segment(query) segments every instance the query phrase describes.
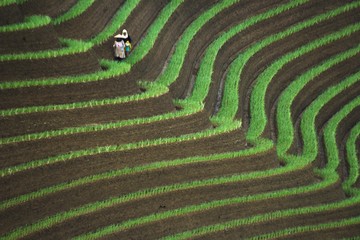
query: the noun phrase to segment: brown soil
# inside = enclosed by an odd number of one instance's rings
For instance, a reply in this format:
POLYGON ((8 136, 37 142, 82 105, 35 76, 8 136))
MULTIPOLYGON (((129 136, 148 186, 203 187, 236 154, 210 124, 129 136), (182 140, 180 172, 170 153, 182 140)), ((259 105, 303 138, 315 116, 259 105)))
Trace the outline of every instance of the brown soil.
POLYGON ((72 55, 68 55, 52 58, 41 59, 27 60, 18 60, 6 61, 0 62, 1 76, 1 82, 6 82, 26 80, 36 79, 43 78, 52 78, 71 75, 76 75, 98 71, 101 69, 97 59, 92 50, 89 51, 72 55))
MULTIPOLYGON (((244 150, 253 147, 245 141, 249 122, 249 99, 254 82, 259 74, 276 59, 306 43, 360 20, 356 9, 293 35, 267 47, 252 57, 244 69, 239 86, 240 104, 237 118, 242 120, 243 128, 206 138, 86 156, 31 169, 0 178, 0 199, 3 201, 48 187, 96 174, 158 162, 244 150)), ((0 145, 0 164, 2 168, 75 151, 109 145, 119 145, 146 140, 180 136, 214 128, 208 118, 216 112, 223 93, 224 80, 229 66, 239 53, 260 40, 312 16, 343 5, 345 1, 321 0, 308 3, 250 27, 227 42, 216 57, 209 94, 206 98, 204 111, 185 117, 127 127, 0 145)), ((329 119, 345 104, 358 95, 360 85, 356 84, 329 102, 319 114, 316 123, 320 148, 320 153, 315 162, 299 170, 269 177, 175 191, 129 201, 70 219, 25 237, 25 239, 65 239, 93 231, 99 228, 156 213, 228 198, 253 195, 285 189, 307 186, 323 180, 312 171, 316 167, 325 165, 327 157, 324 151, 323 128, 329 119)), ((79 109, 28 114, 0 118, 0 137, 7 137, 52 130, 153 116, 177 111, 172 99, 187 97, 192 91, 202 57, 210 44, 226 30, 250 17, 288 1, 282 0, 260 1, 244 0, 220 13, 200 30, 189 44, 189 49, 179 76, 166 95, 137 102, 79 109)), ((150 188, 270 169, 281 167, 276 151, 276 143, 273 149, 254 155, 188 164, 125 175, 78 186, 28 201, 0 211, 0 218, 5 220, 0 229, 0 234, 5 234, 17 228, 71 209, 150 188)), ((185 29, 202 13, 218 2, 217 0, 185 1, 171 17, 160 33, 154 46, 146 57, 135 65, 130 73, 114 78, 88 83, 0 90, 0 109, 76 102, 132 95, 141 92, 136 80, 154 81, 164 69, 185 29)), ((358 107, 342 121, 337 132, 337 141, 342 153, 339 172, 342 177, 337 183, 317 191, 284 197, 239 204, 235 204, 141 225, 106 237, 110 239, 154 239, 204 226, 276 211, 341 201, 346 198, 341 185, 347 174, 344 153, 344 144, 350 130, 359 120, 358 107)), ((112 59, 112 38, 86 53, 40 60, 8 61, 0 63, 2 82, 83 74, 101 70, 98 59, 112 59)), ((266 93, 266 112, 269 120, 264 137, 271 138, 276 142, 276 128, 275 111, 279 95, 294 78, 325 59, 353 47, 360 40, 357 33, 311 52, 289 63, 275 76, 266 93)), ((31 40, 39 46, 25 45, 24 50, 47 49, 47 44, 37 42, 41 38, 41 31, 57 40, 56 36, 87 39, 101 32, 124 1, 98 0, 86 12, 74 19, 55 27, 35 29, 40 33, 31 40)), ((330 222, 357 216, 360 210, 359 205, 340 209, 270 220, 215 233, 200 237, 204 239, 236 239, 254 236, 296 226, 330 222)), ((292 153, 301 152, 302 142, 298 124, 304 110, 323 90, 324 86, 333 85, 358 70, 359 64, 356 56, 330 69, 307 85, 292 105, 292 115, 296 128, 296 142, 293 146, 292 153)), ((146 35, 149 28, 168 1, 147 1, 143 0, 119 30, 126 28, 132 36, 134 49, 146 35)), ((29 0, 20 7, 25 15, 39 13, 57 17, 73 5, 75 1, 29 0)), ((360 232, 353 226, 294 235, 293 238, 338 237, 356 236, 360 232)), ((9 46, 4 48, 4 52, 16 52, 10 40, 16 38, 10 35, 2 41, 9 46)), ((8 18, 7 22, 18 22, 23 17, 21 12, 18 17, 8 18)), ((4 8, 0 8, 0 16, 4 16, 4 8)), ((9 11, 19 11, 15 8, 9 11)))
MULTIPOLYGON (((33 29, 29 30, 18 31, 12 32, 6 32, 0 33, 0 54, 13 54, 27 52, 34 52, 44 50, 57 49, 61 47, 61 45, 59 41, 55 31, 52 25, 46 25, 46 26, 33 29)), ((10 70, 16 70, 16 68, 10 70)))
POLYGON ((55 26, 55 28, 59 35, 64 38, 79 39, 87 40, 95 36, 104 29, 105 26, 110 22, 112 17, 123 4, 125 2, 122 0, 96 0, 86 11, 86 12, 75 18, 65 22, 59 25, 55 26))
POLYGON ((5 25, 7 25, 22 22, 23 20, 23 16, 20 10, 19 9, 17 4, 12 4, 2 7, 0 7, 0 26, 5 25))
POLYGON ((47 15, 53 18, 58 16, 64 13, 70 9, 77 1, 75 0, 60 1, 54 0, 28 0, 23 3, 19 5, 19 7, 23 13, 23 14, 27 16, 34 15, 47 15))

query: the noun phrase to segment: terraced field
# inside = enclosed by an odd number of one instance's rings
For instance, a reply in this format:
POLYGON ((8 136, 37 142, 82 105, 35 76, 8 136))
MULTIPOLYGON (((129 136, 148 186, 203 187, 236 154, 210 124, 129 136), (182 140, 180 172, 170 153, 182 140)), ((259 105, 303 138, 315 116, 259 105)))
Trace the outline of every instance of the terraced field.
POLYGON ((0 0, 0 239, 292 239, 360 239, 360 184, 359 175, 360 139, 360 0, 153 0, 0 0), (113 36, 125 28, 133 40, 133 51, 124 62, 113 61, 113 36))

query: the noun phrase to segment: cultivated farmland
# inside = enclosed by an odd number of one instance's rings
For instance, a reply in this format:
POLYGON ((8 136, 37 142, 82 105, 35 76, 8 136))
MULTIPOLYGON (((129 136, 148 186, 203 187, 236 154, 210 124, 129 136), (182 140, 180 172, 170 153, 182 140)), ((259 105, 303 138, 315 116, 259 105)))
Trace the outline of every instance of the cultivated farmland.
POLYGON ((360 239, 360 189, 359 170, 360 148, 360 0, 118 0, 0 0, 0 239, 321 239, 360 239), (133 47, 130 56, 120 62, 113 60, 113 37, 125 28, 130 32, 133 47))

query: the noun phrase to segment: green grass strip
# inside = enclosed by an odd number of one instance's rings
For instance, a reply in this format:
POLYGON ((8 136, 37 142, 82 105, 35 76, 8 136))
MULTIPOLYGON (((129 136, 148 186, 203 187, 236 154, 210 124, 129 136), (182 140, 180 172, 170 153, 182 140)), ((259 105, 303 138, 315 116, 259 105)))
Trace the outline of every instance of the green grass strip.
MULTIPOLYGON (((124 5, 120 9, 115 15, 108 26, 94 38, 86 41, 74 40, 62 40, 64 41, 75 42, 79 43, 77 48, 72 49, 71 53, 67 53, 68 50, 64 49, 48 50, 37 52, 30 52, 19 54, 13 54, 0 55, 0 61, 20 60, 29 59, 38 59, 46 57, 50 58, 62 56, 66 53, 71 54, 79 53, 87 51, 93 47, 93 46, 101 44, 116 33, 117 29, 124 24, 126 20, 133 10, 138 4, 141 0, 135 0, 131 1, 125 1, 124 5)), ((28 19, 33 19, 30 23, 26 24, 26 23, 17 24, 5 26, 3 27, 10 27, 16 29, 13 31, 18 31, 19 25, 21 28, 23 24, 25 26, 29 25, 34 27, 31 28, 42 26, 43 25, 39 25, 41 22, 41 18, 46 18, 47 24, 51 23, 51 18, 47 17, 39 16, 32 16, 28 19)), ((32 82, 26 80, 23 82, 32 82)), ((76 11, 79 11, 78 7, 76 11)), ((0 33, 1 31, 1 25, 0 27, 0 33)), ((81 3, 83 8, 83 3, 81 3)), ((42 21, 45 22, 45 20, 42 21)))
MULTIPOLYGON (((340 62, 341 62, 360 53, 360 43, 359 45, 343 53, 341 53, 329 60, 325 61, 321 64, 316 67, 309 70, 294 80, 281 95, 279 99, 278 104, 276 115, 278 124, 284 127, 278 128, 278 134, 279 136, 277 142, 278 142, 277 147, 278 155, 281 156, 290 148, 293 141, 294 134, 293 132, 291 112, 289 110, 295 98, 300 92, 303 86, 322 73, 331 68, 340 62), (288 109, 285 112, 284 109, 288 109)), ((318 152, 313 148, 312 144, 305 144, 303 148, 309 148, 303 151, 314 154, 318 152)), ((353 81, 357 81, 360 77, 360 74, 355 74, 349 83, 349 85, 353 84, 353 81)), ((337 94, 337 89, 332 87, 333 91, 332 97, 337 94)), ((310 136, 314 136, 311 133, 310 136)), ((306 143, 310 143, 309 141, 306 143)))
POLYGON ((251 120, 248 132, 247 138, 251 141, 255 140, 261 135, 264 130, 267 123, 267 117, 265 111, 265 98, 267 87, 276 73, 288 63, 295 59, 320 47, 350 35, 360 30, 360 23, 355 23, 345 28, 320 38, 301 47, 292 52, 288 53, 284 55, 274 62, 266 69, 260 74, 255 84, 251 95, 250 104, 250 115, 251 120))
POLYGON ((28 30, 44 26, 49 25, 51 22, 51 18, 47 16, 38 15, 34 15, 34 16, 25 17, 24 22, 11 24, 9 25, 0 26, 0 33, 8 32, 12 32, 24 30, 28 30))
POLYGON ((58 25, 66 21, 68 21, 75 18, 85 12, 95 1, 96 0, 78 0, 76 3, 76 4, 63 14, 59 16, 52 20, 52 22, 54 25, 58 25))
MULTIPOLYGON (((32 225, 22 227, 15 230, 7 235, 5 236, 11 239, 21 237, 36 231, 46 228, 70 218, 95 211, 103 208, 122 203, 131 199, 137 199, 151 196, 155 194, 192 188, 195 187, 205 186, 217 184, 222 184, 231 182, 245 180, 244 176, 258 177, 262 176, 268 177, 271 171, 264 171, 262 175, 255 172, 248 174, 241 174, 228 177, 223 177, 212 179, 201 180, 188 183, 183 183, 149 189, 144 190, 116 198, 109 199, 101 202, 93 203, 83 206, 77 209, 70 210, 69 212, 60 213, 40 221, 32 225)), ((293 189, 287 189, 280 191, 281 194, 288 195, 294 193, 303 193, 307 191, 313 191, 318 188, 326 186, 328 180, 333 183, 337 181, 338 177, 335 172, 332 176, 328 176, 327 181, 326 181, 309 186, 293 189)), ((357 105, 360 105, 360 97, 349 104, 345 106, 344 110, 338 114, 343 116, 357 105)), ((287 166, 276 170, 278 172, 288 172, 287 166)), ((273 194, 273 197, 280 192, 268 193, 269 194, 273 194)), ((266 199, 270 197, 267 195, 266 199)))
POLYGON ((359 178, 359 160, 357 156, 357 152, 356 143, 357 139, 360 135, 360 122, 355 125, 355 127, 351 130, 350 134, 346 143, 346 152, 347 160, 349 167, 349 175, 347 179, 343 182, 342 186, 345 192, 349 195, 360 195, 360 191, 357 189, 352 187, 356 182, 359 178))
MULTIPOLYGON (((48 86, 65 84, 80 83, 98 81, 121 75, 130 72, 132 66, 139 61, 149 52, 163 27, 183 0, 176 0, 166 5, 160 14, 158 18, 154 21, 145 37, 132 52, 132 53, 126 60, 126 62, 118 63, 114 61, 105 60, 101 60, 101 65, 106 68, 106 70, 93 73, 74 76, 66 76, 57 78, 39 79, 35 79, 12 82, 6 82, 0 83, 0 89, 8 89, 38 86, 48 86)), ((117 24, 121 25, 125 24, 119 19, 115 18, 112 23, 114 25, 112 28, 117 24)), ((92 48, 95 44, 93 40, 87 42, 92 48)), ((15 56, 11 55, 10 58, 15 60, 15 56)), ((133 6, 127 6, 128 10, 133 6)), ((57 51, 53 51, 56 57, 57 51)), ((20 56, 16 58, 21 58, 26 56, 20 56)), ((28 53, 35 55, 38 53, 28 53)), ((80 43, 84 41, 77 41, 80 43)), ((8 59, 9 55, 5 57, 8 59)))
POLYGON ((234 176, 224 177, 194 181, 193 182, 174 184, 175 185, 162 186, 150 189, 140 190, 140 191, 117 197, 94 203, 91 203, 75 209, 69 211, 56 214, 31 225, 26 226, 16 229, 3 237, 7 239, 14 239, 25 236, 34 232, 53 226, 53 225, 74 217, 100 210, 101 209, 133 200, 145 198, 164 193, 167 193, 175 191, 184 190, 199 187, 222 184, 238 181, 245 176, 235 175, 234 176))
POLYGON ((178 77, 184 61, 185 57, 190 45, 190 43, 201 28, 211 19, 216 15, 225 9, 240 1, 238 0, 225 0, 215 5, 210 9, 200 16, 194 21, 192 22, 182 35, 180 40, 176 44, 175 50, 173 55, 170 60, 167 68, 160 77, 157 81, 163 85, 170 86, 178 77))
MULTIPOLYGON (((79 40, 67 39, 59 39, 62 44, 66 46, 60 49, 39 51, 35 52, 31 52, 11 54, 6 54, 0 55, 0 62, 3 61, 10 61, 26 59, 34 60, 35 59, 40 59, 56 57, 64 56, 87 51, 92 48, 93 44, 79 40)), ((6 86, 10 85, 10 86, 15 84, 18 82, 2 82, 0 86, 2 86, 0 89, 6 89, 6 86)), ((20 82, 23 84, 27 81, 24 81, 24 83, 20 82)))
MULTIPOLYGON (((153 214, 148 216, 130 220, 123 223, 111 225, 88 234, 84 235, 79 239, 92 239, 101 236, 124 230, 141 224, 145 224, 151 221, 158 221, 166 218, 178 216, 195 212, 202 211, 231 204, 242 203, 249 201, 253 201, 264 200, 270 198, 292 195, 318 190, 319 188, 324 187, 337 180, 336 174, 330 175, 327 177, 331 181, 327 181, 311 186, 307 186, 269 193, 245 197, 226 199, 188 207, 173 210, 158 214, 153 214)), ((360 80, 360 71, 358 73, 350 76, 340 83, 326 90, 326 91, 322 96, 317 99, 318 102, 322 102, 323 104, 331 99, 334 95, 339 94, 346 89, 360 80)), ((257 172, 263 176, 269 176, 273 174, 277 174, 287 172, 303 166, 296 166, 293 162, 292 165, 288 165, 284 168, 261 172, 257 172)), ((334 162, 338 162, 338 159, 330 159, 331 164, 327 166, 333 173, 338 165, 332 163, 334 162)), ((327 127, 328 131, 334 133, 334 129, 338 125, 334 124, 331 124, 327 127)), ((336 143, 332 142, 327 144, 327 149, 332 149, 336 148, 336 143)), ((344 203, 340 206, 343 207, 349 204, 354 204, 358 198, 344 203)), ((341 117, 340 118, 346 114, 337 114, 341 117)), ((253 176, 253 172, 246 176, 253 176)), ((339 117, 338 116, 336 123, 339 123, 339 117)), ((309 212, 309 209, 305 209, 304 212, 309 212)), ((186 235, 185 239, 190 236, 186 235)), ((194 232, 189 232, 190 235, 194 232)), ((328 209, 325 207, 321 209, 328 209)), ((261 175, 257 175, 258 178, 261 175)))
MULTIPOLYGON (((313 225, 300 226, 291 228, 289 228, 279 231, 254 237, 249 239, 253 240, 264 239, 271 239, 289 236, 289 237, 294 235, 299 234, 306 232, 314 232, 314 234, 316 234, 315 232, 321 231, 325 231, 331 229, 337 229, 360 224, 360 216, 356 216, 358 217, 347 218, 349 219, 344 219, 332 222, 313 225)), ((354 237, 352 238, 348 238, 351 239, 359 239, 359 237, 354 237)))
POLYGON ((51 194, 64 190, 87 184, 93 183, 97 181, 105 180, 114 178, 126 175, 135 174, 155 170, 173 167, 178 166, 182 166, 190 164, 194 164, 204 162, 221 161, 225 159, 232 159, 232 158, 249 156, 263 152, 269 151, 273 149, 273 145, 271 141, 267 141, 259 145, 252 148, 235 152, 231 152, 218 154, 214 154, 206 156, 197 156, 180 159, 171 160, 151 163, 143 165, 132 167, 126 167, 122 169, 106 172, 90 176, 87 176, 79 179, 45 188, 38 190, 38 191, 26 194, 4 201, 0 203, 0 211, 22 203, 51 194))
MULTIPOLYGON (((213 118, 211 122, 218 123, 226 121, 225 119, 233 119, 236 113, 239 104, 237 95, 238 77, 248 59, 252 55, 247 53, 252 51, 246 51, 246 53, 242 54, 231 64, 228 76, 226 78, 224 96, 222 100, 223 104, 215 118, 213 118)), ((116 122, 118 123, 111 123, 103 125, 81 127, 79 128, 69 128, 56 131, 51 131, 26 135, 3 139, 0 139, 0 144, 19 142, 52 137, 83 132, 103 130, 113 128, 129 125, 128 122, 124 123, 116 122)), ((267 44, 259 44, 263 47, 265 45, 270 43, 269 40, 272 42, 280 37, 302 29, 318 22, 329 18, 329 16, 334 16, 348 10, 358 6, 360 2, 354 2, 315 17, 309 20, 303 22, 281 33, 277 34, 278 37, 270 37, 262 41, 267 44)), ((31 111, 24 109, 19 109, 13 109, 0 111, 0 116, 9 116, 31 111)), ((109 69, 109 73, 114 69, 118 69, 120 66, 111 62, 106 62, 109 69)), ((133 124, 139 124, 139 122, 146 123, 153 120, 146 121, 143 119, 139 120, 135 119, 133 124)), ((165 119, 173 118, 170 116, 164 116, 165 119)), ((39 111, 42 107, 39 108, 35 108, 34 111, 39 111)), ((107 74, 110 76, 116 74, 107 74)), ((63 106, 62 109, 66 109, 63 106)), ((249 48, 252 50, 253 47, 249 48)), ((201 20, 206 20, 201 18, 201 20)))
MULTIPOLYGON (((193 91, 197 93, 188 99, 193 102, 193 98, 200 99, 204 99, 208 90, 211 80, 211 75, 209 76, 208 72, 212 72, 214 61, 220 48, 225 44, 227 40, 249 27, 259 22, 267 19, 277 15, 285 11, 298 6, 309 1, 307 0, 295 0, 288 3, 272 9, 264 13, 262 13, 247 19, 245 21, 226 32, 211 44, 208 48, 205 54, 204 59, 201 64, 197 77, 193 91), (201 85, 199 79, 206 79, 206 81, 201 81, 201 85)), ((181 67, 182 67, 185 56, 184 54, 178 56, 180 57, 172 58, 169 63, 169 68, 165 71, 163 75, 159 80, 162 84, 170 86, 177 77, 181 67)), ((175 54, 177 57, 177 52, 187 52, 183 50, 187 48, 188 44, 194 36, 190 34, 188 35, 186 31, 183 37, 180 41, 175 50, 175 54)), ((200 24, 202 20, 199 18, 189 27, 194 28, 201 28, 200 24)), ((217 12, 217 9, 213 10, 217 12)))
POLYGON ((232 131, 240 127, 240 122, 234 121, 231 125, 221 126, 217 128, 195 133, 182 135, 178 137, 161 138, 153 140, 146 140, 134 143, 130 143, 121 145, 114 145, 104 146, 93 148, 70 152, 65 154, 62 154, 44 159, 36 160, 29 162, 5 168, 0 170, 0 176, 4 177, 19 172, 36 168, 47 165, 70 160, 76 158, 104 153, 108 153, 113 152, 144 148, 154 146, 165 144, 177 143, 185 141, 195 140, 220 134, 232 131))
MULTIPOLYGON (((111 123, 103 125, 93 126, 89 126, 77 128, 72 128, 64 129, 56 131, 51 131, 40 133, 31 134, 3 139, 0 139, 0 144, 12 143, 14 142, 31 140, 38 139, 46 137, 59 136, 65 134, 69 134, 90 131, 95 131, 99 129, 103 130, 116 127, 127 126, 131 121, 135 124, 144 123, 178 117, 188 115, 191 113, 195 113, 194 109, 197 109, 197 111, 201 111, 203 107, 203 104, 196 104, 199 106, 194 106, 194 104, 187 100, 187 103, 178 103, 186 106, 186 109, 188 109, 189 105, 191 110, 185 110, 182 114, 174 113, 167 114, 162 117, 161 116, 153 117, 145 119, 137 119, 124 122, 111 123)), ((12 109, 0 111, 0 116, 11 116, 19 114, 35 112, 59 109, 63 110, 68 109, 79 107, 89 106, 93 106, 96 104, 87 102, 80 105, 77 103, 72 105, 68 105, 44 106, 28 108, 22 108, 12 109)), ((108 64, 108 68, 117 69, 118 65, 112 62, 108 61, 104 62, 104 63, 108 64)), ((132 99, 127 98, 127 101, 124 97, 122 101, 125 102, 132 99)), ((160 29, 160 27, 154 28, 153 27, 150 29, 160 29)), ((157 34, 153 33, 154 34, 147 34, 154 36, 157 34)), ((165 14, 168 10, 162 12, 165 14)), ((226 8, 229 3, 225 4, 226 8)), ((210 8, 209 12, 213 12, 210 8)), ((176 9, 172 9, 173 12, 176 9)), ((206 12, 205 15, 209 15, 206 12)), ((161 23, 165 25, 165 22, 161 23)), ((154 84, 149 85, 153 86, 154 84)), ((114 103, 114 100, 111 102, 114 103)), ((216 8, 218 8, 216 4, 216 8)))
POLYGON ((86 108, 118 104, 124 103, 132 101, 140 101, 145 99, 158 97, 168 92, 169 90, 168 88, 162 85, 156 83, 146 82, 140 82, 140 86, 146 87, 147 91, 143 93, 113 98, 108 99, 94 100, 87 101, 83 102, 77 102, 70 104, 62 104, 54 105, 38 106, 19 108, 9 109, 0 111, 0 116, 5 117, 31 113, 41 112, 56 111, 77 109, 82 108, 86 108))
POLYGON ((330 19, 336 16, 352 9, 360 7, 360 1, 355 1, 335 9, 313 17, 309 19, 296 24, 289 28, 281 32, 272 35, 252 45, 246 50, 237 57, 230 66, 228 75, 226 77, 222 102, 227 103, 227 107, 222 107, 219 111, 217 115, 217 119, 214 119, 214 121, 223 121, 224 116, 235 116, 238 109, 239 100, 238 95, 238 87, 240 79, 239 78, 245 66, 249 59, 262 49, 271 44, 275 42, 302 30, 326 20, 330 19))
POLYGON ((0 138, 0 145, 5 144, 16 143, 47 138, 57 137, 65 135, 75 134, 82 133, 99 131, 137 125, 156 122, 188 116, 196 113, 202 111, 203 107, 198 105, 198 104, 187 102, 187 105, 179 103, 180 104, 174 103, 178 105, 184 109, 174 112, 170 112, 165 114, 152 116, 153 117, 138 118, 113 122, 102 124, 97 124, 77 127, 73 127, 57 130, 46 131, 38 133, 35 133, 17 136, 5 138, 0 138))
POLYGON ((1 0, 0 5, 0 7, 7 6, 13 4, 22 4, 28 0, 1 0))
POLYGON ((37 79, 21 81, 3 82, 0 83, 0 90, 19 88, 27 87, 42 86, 50 86, 66 84, 92 82, 110 78, 123 74, 129 71, 130 65, 126 63, 119 63, 114 61, 104 60, 100 61, 101 66, 105 67, 106 70, 93 73, 86 74, 75 76, 66 76, 54 78, 42 79, 37 79))
MULTIPOLYGON (((67 160, 73 155, 77 157, 81 156, 85 153, 82 150, 74 153, 70 153, 63 156, 57 156, 60 158, 57 160, 57 157, 51 158, 51 160, 47 159, 27 163, 21 166, 14 166, 10 168, 4 169, 0 172, 0 174, 7 175, 5 174, 10 174, 14 173, 18 171, 22 171, 28 168, 36 167, 41 166, 46 163, 54 161, 62 161, 67 160), (78 152, 83 152, 82 155, 78 152)), ((277 8, 276 7, 277 11, 273 10, 273 9, 266 13, 260 15, 267 16, 262 18, 258 17, 254 20, 250 20, 249 24, 244 26, 249 26, 250 23, 255 23, 259 21, 259 19, 265 19, 270 16, 273 16, 274 14, 278 14, 282 11, 284 11, 299 4, 299 2, 294 2, 293 4, 289 5, 290 4, 285 4, 277 8)), ((193 92, 194 96, 192 98, 194 102, 201 102, 206 95, 206 93, 204 97, 204 93, 203 89, 196 88, 193 92), (201 94, 195 94, 199 91, 201 91, 201 94)), ((231 126, 235 123, 231 122, 228 126, 230 131, 234 128, 231 126)), ((91 150, 84 150, 85 152, 89 152, 91 154, 96 154, 91 150)), ((211 80, 211 71, 204 71, 210 75, 210 82, 211 80)), ((215 56, 212 59, 213 62, 215 60, 216 52, 212 52, 215 56)), ((236 125, 241 125, 237 122, 235 122, 236 125)), ((202 68, 207 64, 202 64, 202 68)), ((206 77, 206 73, 201 76, 206 77)), ((201 81, 204 79, 206 78, 202 78, 201 81)), ((231 34, 228 38, 232 36, 231 34)), ((222 41, 224 41, 222 37, 222 41)), ((210 62, 204 61, 208 63, 210 62)), ((299 1, 304 2, 306 1, 299 1)), ((242 29, 243 27, 239 28, 242 29)), ((185 100, 188 101, 190 100, 185 100)))
MULTIPOLYGON (((129 1, 125 1, 120 10, 116 12, 109 25, 101 32, 96 36, 90 40, 94 45, 98 45, 104 42, 110 38, 114 36, 114 35, 125 22, 126 20, 140 2, 140 0, 133 0, 129 1)), ((174 0, 177 1, 179 0, 174 0)))
MULTIPOLYGON (((360 195, 357 195, 356 197, 333 203, 315 206, 292 209, 281 210, 277 211, 253 216, 245 218, 232 220, 227 222, 202 227, 180 233, 163 238, 167 240, 172 239, 187 239, 213 233, 230 229, 245 225, 256 224, 263 222, 271 221, 277 219, 289 217, 297 215, 323 212, 336 210, 357 204, 360 202, 360 195)), ((265 193, 271 196, 263 197, 259 197, 264 194, 248 196, 249 198, 253 198, 251 201, 273 198, 278 197, 276 198, 297 194, 315 191, 321 189, 334 183, 338 180, 338 176, 334 167, 339 161, 339 159, 330 158, 329 160, 330 164, 325 167, 324 181, 307 186, 297 188, 287 189, 269 193, 265 193)), ((340 121, 344 118, 357 107, 360 106, 360 96, 342 108, 331 120, 327 128, 334 132, 340 121)), ((334 147, 331 142, 331 146, 327 145, 327 149, 336 147, 336 142, 334 147)), ((326 97, 326 93, 321 95, 326 97)), ((242 199, 239 203, 244 203, 242 199)), ((322 101, 321 97, 318 101, 322 101)))

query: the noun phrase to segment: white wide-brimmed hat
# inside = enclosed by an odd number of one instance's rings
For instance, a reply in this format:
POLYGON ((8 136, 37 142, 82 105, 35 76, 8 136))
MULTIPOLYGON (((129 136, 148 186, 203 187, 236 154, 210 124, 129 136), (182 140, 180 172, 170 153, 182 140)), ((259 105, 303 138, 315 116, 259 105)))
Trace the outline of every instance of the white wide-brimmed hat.
POLYGON ((122 32, 122 34, 124 38, 128 38, 128 33, 126 29, 125 28, 122 32))
POLYGON ((120 38, 124 39, 128 38, 128 34, 126 29, 125 28, 122 32, 122 34, 118 34, 115 36, 113 37, 116 38, 120 38))

